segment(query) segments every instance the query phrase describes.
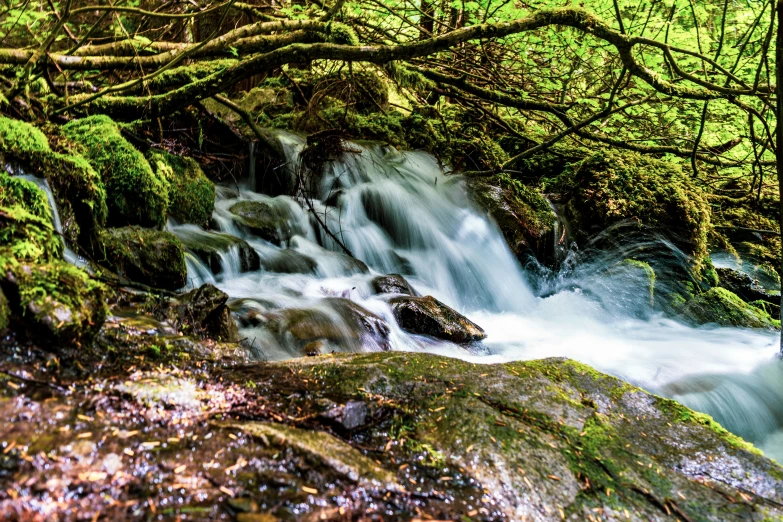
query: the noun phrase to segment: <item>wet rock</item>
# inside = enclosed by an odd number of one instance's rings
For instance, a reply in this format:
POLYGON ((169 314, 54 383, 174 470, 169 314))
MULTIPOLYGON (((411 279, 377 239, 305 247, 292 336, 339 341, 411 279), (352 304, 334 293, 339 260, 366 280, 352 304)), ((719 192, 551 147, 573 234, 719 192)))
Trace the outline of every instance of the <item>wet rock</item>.
MULTIPOLYGON (((257 315, 258 322, 263 322, 264 327, 276 335, 285 338, 291 338, 304 348, 309 345, 312 351, 314 341, 335 344, 343 349, 358 350, 373 346, 383 350, 389 350, 389 328, 383 319, 350 300, 343 298, 330 297, 322 300, 324 306, 320 308, 294 309, 286 309, 257 315)), ((319 343, 319 350, 323 350, 324 345, 319 343)))
POLYGON ((723 326, 775 329, 780 328, 780 322, 771 318, 768 313, 754 306, 748 304, 735 294, 723 288, 717 287, 698 295, 685 305, 680 317, 689 322, 696 324, 714 323, 723 326))
POLYGON ((769 311, 770 315, 775 319, 780 319, 779 310, 779 306, 780 300, 778 296, 772 296, 758 286, 754 280, 748 275, 733 269, 727 268, 716 268, 719 279, 719 285, 724 288, 732 292, 748 303, 757 302, 764 302, 770 304, 769 311))
POLYGON ((163 313, 171 321, 175 321, 181 326, 189 326, 197 333, 202 334, 212 339, 227 342, 237 342, 239 338, 238 329, 227 303, 229 296, 211 284, 205 284, 200 287, 191 291, 169 304, 163 313))
POLYGON ((294 250, 290 249, 282 249, 271 254, 263 256, 260 261, 260 264, 263 269, 270 272, 293 274, 316 274, 318 270, 318 265, 316 261, 310 257, 294 250))
POLYGON ((356 428, 365 424, 368 413, 368 409, 366 403, 362 401, 352 400, 343 405, 335 405, 318 416, 337 424, 345 430, 351 430, 356 428))
POLYGON ((379 294, 398 294, 412 296, 417 296, 419 295, 412 287, 405 278, 398 274, 390 274, 376 277, 371 280, 371 285, 374 291, 379 294))
POLYGON ((254 234, 266 240, 279 245, 283 242, 288 240, 298 232, 292 224, 291 210, 282 202, 241 201, 231 206, 229 210, 236 216, 236 221, 254 234))
POLYGON ((128 394, 137 402, 147 407, 154 408, 177 407, 189 410, 198 410, 201 406, 201 399, 204 394, 199 389, 194 382, 167 374, 158 373, 150 374, 137 374, 130 379, 113 387, 118 392, 128 394))
POLYGON ((468 343, 483 339, 487 337, 482 328, 454 310, 431 296, 418 297, 410 296, 393 297, 389 302, 395 318, 403 329, 413 333, 427 335, 460 344, 468 343))
POLYGON ((295 450, 332 468, 337 472, 353 481, 365 486, 379 487, 391 491, 402 491, 393 474, 386 470, 354 448, 337 438, 325 432, 303 430, 279 424, 260 422, 234 422, 220 424, 224 428, 238 429, 255 437, 261 438, 275 444, 288 446, 295 450))
POLYGON ((187 270, 182 242, 169 232, 135 227, 102 230, 99 237, 100 246, 95 254, 97 261, 127 279, 153 287, 174 290, 181 288, 185 285, 187 278, 187 270))
POLYGON ((489 179, 472 179, 467 183, 470 193, 477 205, 486 211, 498 226, 510 248, 520 262, 525 264, 531 256, 547 266, 554 262, 554 235, 555 217, 546 200, 538 191, 513 180, 506 176, 497 176, 489 179))
POLYGON ((243 272, 258 270, 261 265, 258 253, 245 241, 232 235, 213 232, 208 232, 195 228, 189 230, 184 227, 174 232, 188 250, 201 259, 215 275, 225 271, 223 255, 230 254, 235 248, 238 253, 240 269, 243 272))
MULTIPOLYGON (((465 479, 493 499, 484 505, 496 507, 496 519, 523 520, 590 520, 599 508, 604 513, 632 513, 631 520, 663 520, 666 512, 662 505, 681 510, 680 520, 725 521, 725 510, 750 516, 759 507, 773 518, 783 514, 783 484, 780 480, 783 469, 743 440, 729 433, 708 416, 695 412, 671 400, 661 398, 576 362, 560 358, 492 365, 477 364, 425 354, 390 352, 386 353, 338 355, 274 363, 264 375, 281 384, 289 382, 289 368, 306 378, 308 393, 357 396, 357 389, 378 398, 379 402, 403 401, 411 414, 405 418, 410 443, 402 445, 443 476, 456 469, 465 469, 465 479), (734 502, 742 491, 772 500, 775 504, 734 502), (721 485, 721 491, 704 485, 704 477, 721 485), (601 493, 587 493, 596 486, 601 493)), ((403 448, 392 445, 395 459, 403 458, 403 448)), ((380 451, 386 438, 372 439, 380 451)), ((454 483, 449 480, 438 482, 440 489, 454 483)))
POLYGON ((42 347, 55 351, 62 345, 87 344, 93 339, 105 321, 108 310, 104 301, 109 293, 104 285, 92 279, 83 271, 63 261, 55 261, 45 264, 18 264, 12 267, 6 267, 6 272, 0 275, 0 290, 6 295, 10 318, 9 325, 40 343, 42 347))
POLYGON ((1 288, 0 291, 0 333, 4 332, 8 328, 10 324, 11 314, 7 299, 1 288))

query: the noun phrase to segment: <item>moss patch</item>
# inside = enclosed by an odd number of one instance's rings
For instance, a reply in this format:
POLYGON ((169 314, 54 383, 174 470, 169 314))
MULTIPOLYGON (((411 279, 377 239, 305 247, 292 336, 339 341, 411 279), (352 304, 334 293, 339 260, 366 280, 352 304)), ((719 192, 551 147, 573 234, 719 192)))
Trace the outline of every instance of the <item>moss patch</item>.
POLYGON ((73 121, 63 127, 64 135, 77 144, 84 155, 103 179, 107 194, 108 222, 111 226, 136 225, 151 227, 163 227, 168 205, 168 196, 167 183, 153 172, 143 155, 138 151, 122 136, 118 127, 110 118, 100 115, 73 121))
POLYGON ((210 219, 214 208, 215 196, 215 186, 204 174, 199 164, 193 158, 173 155, 161 150, 157 150, 149 154, 150 163, 157 175, 168 182, 169 205, 168 214, 181 223, 193 223, 201 225, 206 225, 210 219))
POLYGON ((683 319, 698 324, 713 323, 726 326, 775 329, 780 328, 780 322, 772 319, 766 311, 746 303, 737 295, 719 286, 697 296, 685 306, 681 315, 683 319))
POLYGON ((25 122, 0 116, 0 153, 5 161, 15 160, 22 161, 26 161, 36 156, 50 151, 49 143, 45 135, 38 129, 34 126, 25 122))
POLYGON ((177 238, 168 232, 132 227, 117 228, 100 231, 97 261, 130 280, 154 287, 174 290, 185 286, 187 275, 183 246, 177 238))

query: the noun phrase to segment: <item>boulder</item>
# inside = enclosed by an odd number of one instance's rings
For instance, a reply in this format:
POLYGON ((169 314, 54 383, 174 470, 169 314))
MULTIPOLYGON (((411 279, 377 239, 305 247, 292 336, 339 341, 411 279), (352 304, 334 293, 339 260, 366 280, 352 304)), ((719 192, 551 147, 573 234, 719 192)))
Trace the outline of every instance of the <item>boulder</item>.
POLYGON ((181 223, 193 223, 199 225, 206 225, 211 218, 214 207, 216 193, 214 184, 207 178, 198 162, 192 158, 174 155, 162 150, 155 150, 148 155, 150 163, 157 175, 168 183, 169 202, 168 215, 181 223))
POLYGON ((302 353, 321 352, 329 345, 335 345, 343 349, 354 350, 365 349, 370 345, 382 350, 389 350, 389 327, 382 318, 347 299, 338 297, 330 297, 322 300, 324 306, 320 308, 287 309, 261 314, 255 314, 251 322, 262 323, 265 328, 280 338, 291 338, 302 353), (311 344, 318 341, 326 341, 326 344, 311 344))
POLYGON ((723 326, 775 329, 780 328, 780 321, 773 320, 768 313, 761 309, 748 304, 735 294, 724 288, 717 287, 696 296, 684 306, 680 317, 689 322, 696 324, 714 323, 723 326))
POLYGON ((231 206, 229 210, 236 216, 236 222, 259 237, 275 244, 279 244, 290 239, 298 232, 292 224, 292 216, 289 208, 281 202, 273 200, 275 202, 247 201, 240 201, 231 206))
POLYGON ((477 178, 469 180, 468 187, 471 195, 476 204, 488 214, 496 223, 513 253, 521 263, 526 263, 531 256, 543 264, 550 265, 554 263, 554 239, 555 216, 545 198, 537 191, 506 175, 501 175, 490 178, 477 178))
POLYGON ((292 274, 316 274, 318 270, 318 264, 314 259, 293 249, 282 249, 261 257, 260 263, 261 267, 266 271, 270 272, 292 274))
POLYGON ((758 286, 754 280, 747 274, 728 268, 717 268, 716 271, 718 275, 720 287, 724 288, 735 294, 743 300, 752 304, 755 302, 762 303, 768 303, 770 306, 767 312, 775 319, 780 319, 779 311, 780 301, 779 296, 771 296, 762 288, 758 286))
POLYGON ((78 345, 89 343, 95 336, 105 321, 107 310, 105 302, 108 292, 104 285, 92 279, 82 270, 66 262, 58 260, 43 264, 18 263, 14 265, 6 264, 0 279, 0 289, 7 299, 7 308, 10 312, 10 326, 37 342, 45 349, 56 351, 63 345, 78 345))
POLYGON ((102 179, 107 192, 108 224, 114 227, 120 227, 128 225, 138 225, 146 227, 162 227, 165 223, 169 201, 168 196, 168 183, 152 170, 144 156, 123 137, 117 124, 105 115, 97 115, 72 121, 61 128, 65 136, 89 162, 102 179))
POLYGON ((201 259, 215 275, 224 271, 222 254, 228 253, 231 249, 237 249, 239 257, 239 267, 242 272, 259 270, 261 263, 258 253, 245 241, 232 235, 220 233, 203 231, 195 227, 191 229, 184 227, 174 232, 188 250, 201 259))
POLYGON ((159 310, 158 315, 182 330, 187 330, 214 340, 226 342, 239 342, 239 336, 238 329, 227 303, 229 296, 211 284, 205 284, 184 294, 180 297, 172 300, 159 310))
POLYGON ((710 209, 703 192, 677 164, 633 153, 610 150, 601 150, 577 163, 570 164, 559 177, 556 187, 564 204, 563 210, 576 240, 581 245, 613 225, 623 222, 637 223, 639 227, 648 227, 666 235, 672 243, 689 257, 694 274, 700 278, 707 256, 707 237, 710 230, 710 209))
POLYGON ((378 294, 397 294, 411 296, 417 296, 419 295, 412 287, 404 277, 398 274, 392 274, 375 277, 371 280, 370 284, 374 292, 378 294))
POLYGON ((153 287, 174 290, 184 287, 187 280, 187 270, 182 242, 169 232, 134 227, 107 229, 100 232, 98 250, 95 254, 96 261, 129 280, 153 287))
POLYGON ((460 344, 468 343, 483 339, 487 336, 480 327, 456 311, 431 296, 418 297, 414 296, 400 296, 388 300, 395 318, 402 328, 412 333, 427 335, 460 344))

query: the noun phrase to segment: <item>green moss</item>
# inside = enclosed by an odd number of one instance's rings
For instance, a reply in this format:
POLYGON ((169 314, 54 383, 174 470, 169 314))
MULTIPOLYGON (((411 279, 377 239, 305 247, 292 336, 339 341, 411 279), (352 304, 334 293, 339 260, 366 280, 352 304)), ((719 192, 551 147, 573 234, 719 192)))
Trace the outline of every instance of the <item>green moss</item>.
POLYGON ((6 161, 11 160, 20 160, 25 161, 37 155, 49 152, 50 150, 48 141, 45 135, 38 129, 32 125, 25 122, 0 116, 0 155, 4 157, 6 161))
POLYGON ((704 426, 708 428, 719 436, 723 440, 732 446, 739 448, 757 455, 762 455, 762 452, 750 443, 739 437, 729 432, 718 423, 709 415, 692 410, 674 400, 662 398, 658 398, 658 403, 659 407, 671 415, 673 419, 679 422, 696 424, 704 426))
POLYGON ((104 300, 108 291, 104 285, 92 279, 82 270, 64 261, 53 261, 48 263, 38 265, 20 264, 10 270, 10 274, 1 284, 10 304, 10 308, 28 335, 36 340, 54 343, 48 347, 56 350, 58 343, 70 344, 87 342, 93 339, 104 322, 107 312, 107 308, 104 300))
POLYGON ((14 176, 10 176, 4 171, 0 171, 0 206, 10 207, 18 205, 22 207, 31 214, 43 220, 51 220, 52 218, 47 198, 43 191, 36 186, 33 182, 14 176))
POLYGON ((4 332, 10 325, 11 317, 11 313, 7 299, 4 294, 1 288, 0 291, 0 333, 4 332))
POLYGON ((179 240, 169 232, 132 227, 102 230, 98 237, 99 246, 96 253, 96 261, 130 280, 154 287, 175 290, 185 286, 187 275, 183 246, 179 240))
POLYGON ((152 227, 163 227, 168 205, 168 192, 166 182, 153 172, 143 155, 132 146, 121 134, 116 124, 106 116, 100 115, 73 121, 63 127, 64 135, 78 145, 83 154, 103 179, 107 194, 108 222, 111 226, 136 225, 152 227))
POLYGON ((780 327, 780 322, 773 319, 765 311, 748 304, 735 294, 723 288, 717 287, 697 296, 684 307, 681 317, 686 320, 697 324, 714 323, 724 326, 729 326, 776 329, 780 327))
POLYGON ((359 40, 357 34, 351 26, 341 23, 331 21, 327 27, 327 39, 330 43, 355 46, 359 44, 359 40))
POLYGON ((149 154, 150 163, 158 176, 168 182, 169 188, 169 215, 180 222, 206 225, 210 219, 214 208, 215 196, 215 186, 204 174, 199 164, 192 158, 173 155, 161 150, 157 150, 149 154))
POLYGON ((567 216, 575 228, 577 239, 584 240, 616 223, 626 220, 633 220, 642 225, 653 227, 667 234, 679 248, 689 255, 695 274, 700 277, 704 260, 707 256, 707 236, 710 229, 710 212, 704 195, 682 171, 678 165, 632 153, 607 150, 595 153, 561 174, 560 185, 566 193, 568 202, 565 208, 567 216))
POLYGON ((646 262, 633 259, 626 259, 621 262, 621 267, 633 270, 642 274, 641 280, 645 281, 645 285, 647 293, 649 297, 650 306, 654 305, 655 295, 655 290, 656 274, 653 268, 646 262))
POLYGON ((20 261, 44 262, 62 257, 63 242, 56 235, 50 220, 41 218, 29 212, 19 205, 11 207, 0 207, 0 268, 17 265, 20 261))

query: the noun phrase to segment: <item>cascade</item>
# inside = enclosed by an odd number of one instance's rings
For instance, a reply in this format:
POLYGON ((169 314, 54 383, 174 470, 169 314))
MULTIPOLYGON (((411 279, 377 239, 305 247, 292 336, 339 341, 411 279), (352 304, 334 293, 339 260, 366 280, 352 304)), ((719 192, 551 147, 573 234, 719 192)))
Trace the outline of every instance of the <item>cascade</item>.
MULTIPOLYGON (((561 356, 576 359, 656 393, 667 395, 710 415, 778 459, 783 459, 783 368, 776 358, 775 333, 732 328, 687 326, 655 312, 637 272, 616 269, 625 258, 654 259, 661 270, 684 262, 684 256, 664 238, 650 233, 630 240, 625 230, 609 230, 598 238, 604 246, 617 237, 622 238, 613 249, 558 249, 559 271, 527 270, 519 266, 494 223, 470 203, 461 177, 445 174, 434 157, 421 152, 401 152, 389 147, 353 143, 340 159, 328 162, 312 194, 312 211, 290 195, 267 196, 246 188, 219 187, 213 219, 218 231, 200 231, 204 234, 228 234, 244 241, 259 255, 261 270, 242 272, 236 247, 221 252, 223 271, 213 275, 205 264, 189 253, 188 264, 192 286, 212 281, 231 296, 230 305, 238 317, 242 336, 258 358, 279 359, 319 352, 385 350, 427 351, 484 363, 561 356), (486 329, 486 340, 466 347, 411 334, 397 326, 387 299, 373 291, 371 280, 381 274, 401 273, 419 293, 439 299, 486 329), (274 218, 259 226, 235 215, 238 204, 257 206, 274 218), (317 222, 323 222, 357 259, 351 259, 317 222)), ((282 132, 276 136, 285 155, 283 169, 293 185, 304 137, 282 132)), ((170 230, 182 237, 192 233, 192 225, 171 225, 170 230)))

